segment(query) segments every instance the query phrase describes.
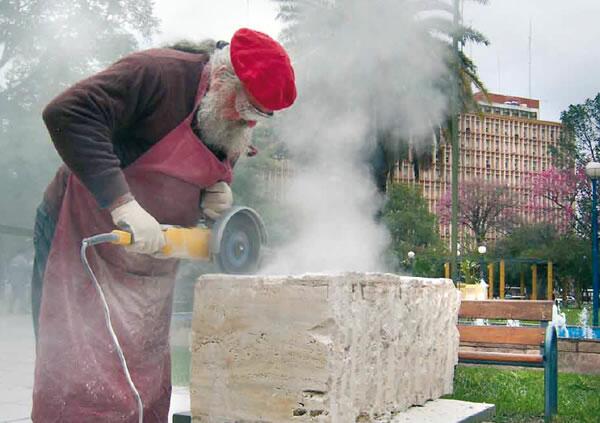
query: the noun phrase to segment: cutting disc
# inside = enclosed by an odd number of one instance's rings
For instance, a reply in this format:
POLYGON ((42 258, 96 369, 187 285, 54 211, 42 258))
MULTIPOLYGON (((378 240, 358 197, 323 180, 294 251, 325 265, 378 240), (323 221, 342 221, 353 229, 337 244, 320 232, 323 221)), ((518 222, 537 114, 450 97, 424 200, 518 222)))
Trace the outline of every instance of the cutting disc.
POLYGON ((222 272, 232 274, 246 274, 256 272, 261 258, 261 247, 266 241, 266 236, 263 221, 253 209, 243 207, 234 209, 219 221, 212 230, 211 249, 215 262, 222 272))

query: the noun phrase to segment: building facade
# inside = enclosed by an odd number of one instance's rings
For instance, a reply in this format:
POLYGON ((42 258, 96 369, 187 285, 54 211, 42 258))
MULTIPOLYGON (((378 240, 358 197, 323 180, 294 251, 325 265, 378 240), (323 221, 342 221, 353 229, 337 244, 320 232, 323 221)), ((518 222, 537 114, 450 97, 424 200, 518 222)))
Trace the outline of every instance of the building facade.
MULTIPOLYGON (((539 100, 495 94, 491 94, 486 98, 480 94, 475 94, 482 113, 462 113, 459 118, 459 181, 480 180, 508 186, 511 193, 518 201, 521 219, 526 222, 534 222, 536 218, 526 206, 529 202, 532 189, 531 179, 533 175, 547 169, 552 165, 551 161, 550 146, 555 145, 560 137, 561 123, 539 120, 539 100)), ((419 180, 416 180, 410 160, 398 163, 393 179, 399 182, 417 184, 422 188, 424 197, 428 201, 430 211, 435 213, 441 198, 451 187, 452 148, 450 142, 442 142, 437 152, 433 155, 433 163, 430 169, 420 171, 419 180)), ((450 228, 446 225, 440 225, 440 235, 446 239, 450 239, 450 228)), ((495 239, 498 234, 489 234, 489 240, 495 239)), ((461 233, 461 239, 466 234, 461 233)))

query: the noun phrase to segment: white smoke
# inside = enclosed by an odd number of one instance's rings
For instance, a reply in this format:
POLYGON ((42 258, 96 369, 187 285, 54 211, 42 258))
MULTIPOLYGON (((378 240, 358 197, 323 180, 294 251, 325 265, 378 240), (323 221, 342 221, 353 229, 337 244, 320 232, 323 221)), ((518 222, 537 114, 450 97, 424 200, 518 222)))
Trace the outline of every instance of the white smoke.
POLYGON ((266 272, 288 273, 385 270, 384 254, 389 242, 389 236, 384 226, 375 222, 375 214, 382 204, 369 169, 370 155, 375 145, 375 127, 391 130, 398 137, 416 139, 431 136, 431 128, 442 121, 446 107, 446 100, 437 83, 447 71, 443 42, 426 28, 423 13, 416 11, 424 3, 411 0, 344 0, 322 1, 296 2, 298 14, 291 28, 285 34, 295 68, 299 95, 296 103, 282 118, 278 130, 292 154, 294 174, 290 183, 287 200, 294 213, 293 225, 297 232, 292 242, 277 251, 276 259, 266 272))

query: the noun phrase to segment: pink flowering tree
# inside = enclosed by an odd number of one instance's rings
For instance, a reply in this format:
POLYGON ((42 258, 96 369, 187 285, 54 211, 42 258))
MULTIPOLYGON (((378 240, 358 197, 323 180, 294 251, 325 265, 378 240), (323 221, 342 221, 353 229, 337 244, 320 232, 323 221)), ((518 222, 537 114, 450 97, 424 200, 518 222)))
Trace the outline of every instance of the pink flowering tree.
MULTIPOLYGON (((509 232, 519 221, 519 205, 516 197, 507 186, 488 182, 479 179, 461 182, 459 189, 459 209, 458 220, 460 225, 470 230, 474 236, 477 244, 483 243, 488 235, 493 232, 504 234, 509 232)), ((442 197, 438 203, 437 212, 440 223, 444 225, 449 225, 451 221, 451 211, 452 205, 451 192, 449 189, 442 197)))
POLYGON ((532 190, 529 202, 526 206, 536 217, 536 221, 550 223, 563 233, 569 230, 581 231, 586 234, 590 232, 587 228, 588 219, 585 204, 590 197, 590 185, 582 166, 575 169, 560 169, 552 167, 544 171, 532 175, 532 190))

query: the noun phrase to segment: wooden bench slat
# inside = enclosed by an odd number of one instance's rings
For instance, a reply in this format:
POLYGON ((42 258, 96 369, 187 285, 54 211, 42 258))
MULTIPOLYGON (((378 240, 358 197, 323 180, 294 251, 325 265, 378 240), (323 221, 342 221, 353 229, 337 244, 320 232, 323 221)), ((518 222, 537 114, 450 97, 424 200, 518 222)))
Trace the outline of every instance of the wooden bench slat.
POLYGON ((518 327, 496 326, 474 326, 458 325, 461 342, 473 342, 478 343, 501 344, 528 345, 539 345, 544 342, 545 334, 545 328, 537 327, 518 327))
POLYGON ((508 362, 535 363, 543 363, 543 356, 535 354, 502 353, 492 352, 463 351, 462 351, 459 351, 459 360, 470 360, 485 361, 508 362))
POLYGON ((520 320, 552 321, 552 301, 520 300, 494 300, 474 301, 466 300, 461 302, 459 313, 459 318, 507 319, 520 320))

